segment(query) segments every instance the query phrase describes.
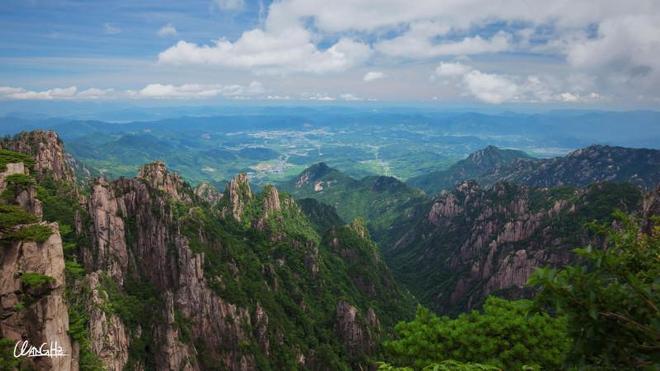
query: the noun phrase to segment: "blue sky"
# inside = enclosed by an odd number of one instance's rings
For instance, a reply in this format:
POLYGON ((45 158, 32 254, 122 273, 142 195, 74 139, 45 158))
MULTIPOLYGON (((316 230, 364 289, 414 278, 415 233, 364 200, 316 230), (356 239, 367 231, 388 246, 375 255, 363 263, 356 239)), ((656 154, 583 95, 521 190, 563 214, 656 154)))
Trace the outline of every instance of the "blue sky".
POLYGON ((523 105, 582 107, 657 107, 660 101, 660 2, 649 0, 612 1, 564 0, 553 1, 431 0, 334 0, 283 0, 278 2, 238 0, 174 1, 58 1, 9 1, 0 4, 0 103, 19 100, 86 101, 228 101, 406 101, 444 104, 523 105))

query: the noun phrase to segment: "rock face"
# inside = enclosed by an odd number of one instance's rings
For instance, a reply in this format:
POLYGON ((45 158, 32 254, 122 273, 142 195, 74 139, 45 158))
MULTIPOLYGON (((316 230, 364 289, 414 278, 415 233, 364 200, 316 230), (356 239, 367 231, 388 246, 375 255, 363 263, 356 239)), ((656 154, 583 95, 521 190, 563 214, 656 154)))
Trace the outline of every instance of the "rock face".
POLYGON ((167 169, 164 162, 160 161, 156 161, 145 165, 140 169, 137 177, 147 182, 152 188, 157 189, 172 197, 176 200, 190 202, 191 200, 190 195, 182 191, 184 184, 184 182, 178 174, 170 172, 167 169))
POLYGON ((65 283, 63 250, 57 224, 48 224, 54 233, 43 243, 21 241, 12 243, 10 247, 4 247, 0 259, 0 298, 3 316, 0 320, 0 336, 14 341, 25 340, 38 347, 43 343, 60 345, 67 356, 54 358, 45 357, 35 358, 29 361, 37 370, 70 370, 75 369, 73 362, 74 351, 68 335, 69 323, 68 311, 64 296, 65 283), (51 281, 37 288, 29 286, 21 280, 21 276, 27 273, 34 273, 50 277, 51 281))
POLYGON ((103 273, 101 271, 88 274, 82 284, 88 291, 90 296, 85 299, 87 304, 85 309, 89 315, 89 328, 92 351, 99 356, 106 369, 110 371, 119 371, 123 370, 128 361, 130 341, 129 342, 130 333, 119 317, 116 314, 108 313, 101 308, 109 304, 106 296, 101 286, 100 277, 103 273))
POLYGON ((218 190, 210 184, 205 182, 201 182, 194 190, 194 194, 201 199, 208 203, 212 205, 216 204, 222 199, 223 195, 222 193, 218 192, 218 190))
POLYGON ((385 246, 385 256, 401 279, 408 282, 422 301, 440 313, 454 313, 479 306, 489 294, 498 294, 513 298, 523 297, 531 293, 525 286, 530 274, 539 266, 562 266, 576 258, 571 249, 593 242, 581 226, 592 219, 607 221, 615 207, 633 212, 641 208, 641 195, 638 189, 630 185, 600 184, 585 190, 573 189, 531 189, 508 183, 498 183, 491 187, 481 188, 474 182, 463 182, 452 192, 443 192, 426 206, 422 207, 406 228, 400 228, 401 234, 391 246, 385 246))
POLYGON ((253 196, 246 173, 241 173, 235 177, 229 182, 225 191, 225 197, 228 201, 229 204, 223 213, 231 216, 238 221, 241 221, 245 207, 253 197, 253 196))
MULTIPOLYGON (((77 355, 68 334, 69 324, 68 310, 65 300, 65 283, 63 246, 57 223, 38 222, 31 224, 13 226, 7 231, 4 226, 0 230, 0 338, 6 338, 13 342, 26 341, 33 346, 40 347, 44 342, 49 346, 61 347, 66 356, 53 358, 46 357, 32 358, 22 358, 25 367, 31 367, 38 370, 74 370, 78 368, 75 362, 77 355), (5 235, 15 229, 43 227, 52 233, 42 242, 18 240, 5 235)), ((36 191, 33 185, 28 185, 19 192, 11 203, 30 213, 39 221, 42 215, 40 201, 36 199, 36 191)), ((15 163, 6 165, 6 169, 0 176, 0 189, 4 190, 8 185, 6 180, 9 175, 16 174, 27 175, 27 170, 23 163, 15 163)), ((53 153, 42 149, 42 153, 53 153)))
POLYGON ((644 232, 650 234, 653 224, 651 220, 652 217, 660 215, 660 185, 655 191, 648 193, 644 199, 642 207, 643 211, 642 215, 644 224, 643 225, 644 232))
POLYGON ((70 182, 74 182, 74 173, 70 164, 73 159, 65 153, 63 144, 56 133, 51 131, 33 131, 19 134, 16 138, 6 141, 0 143, 0 148, 4 148, 18 152, 25 153, 31 155, 35 161, 34 168, 38 176, 50 175, 56 180, 60 180, 70 182))
POLYGON ((371 354, 377 345, 375 333, 379 332, 379 326, 377 317, 370 307, 366 318, 360 313, 357 308, 345 301, 338 301, 336 308, 336 328, 337 334, 342 340, 348 350, 349 354, 356 354, 362 352, 371 354))
POLYGON ((87 266, 92 267, 96 270, 102 270, 106 272, 121 285, 124 280, 124 275, 128 268, 128 252, 126 244, 125 227, 122 217, 122 202, 116 198, 110 184, 101 178, 94 183, 88 202, 87 209, 93 223, 92 237, 95 249, 91 251, 84 251, 84 258, 87 266))

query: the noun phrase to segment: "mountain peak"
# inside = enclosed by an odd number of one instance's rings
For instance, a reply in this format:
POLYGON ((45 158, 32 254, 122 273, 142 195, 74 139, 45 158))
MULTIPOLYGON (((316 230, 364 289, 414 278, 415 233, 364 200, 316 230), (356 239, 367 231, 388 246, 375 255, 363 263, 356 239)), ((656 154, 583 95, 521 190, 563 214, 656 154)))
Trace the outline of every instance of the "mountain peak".
POLYGON ((312 165, 306 169, 296 178, 296 182, 295 187, 300 188, 311 182, 314 182, 322 178, 328 174, 336 170, 330 167, 324 162, 320 162, 312 165))
POLYGON ((248 176, 244 173, 240 173, 230 180, 226 187, 225 196, 228 201, 232 216, 239 222, 242 218, 245 207, 249 201, 254 197, 250 186, 248 176))
POLYGON ((160 190, 179 200, 188 199, 184 195, 183 189, 185 184, 181 177, 177 173, 169 171, 163 161, 155 161, 144 165, 143 165, 138 172, 137 178, 142 179, 153 188, 160 190))
POLYGON ((327 175, 332 174, 341 174, 338 170, 334 169, 329 166, 324 162, 320 162, 309 167, 301 172, 296 179, 295 184, 295 188, 302 188, 308 184, 313 183, 315 190, 319 191, 323 189, 323 186, 318 182, 327 176, 327 175))
POLYGON ((213 185, 207 182, 200 182, 194 189, 194 194, 198 197, 210 204, 214 204, 218 202, 224 195, 218 191, 213 185))
POLYGON ((479 165, 484 164, 494 164, 502 162, 507 162, 513 159, 520 158, 531 158, 525 152, 517 150, 506 149, 502 149, 493 145, 490 145, 482 149, 475 151, 468 156, 467 161, 469 161, 479 165))
POLYGON ((0 148, 5 148, 17 152, 28 154, 33 157, 35 162, 34 169, 37 175, 41 177, 47 175, 51 176, 56 180, 68 182, 73 182, 75 178, 73 169, 71 165, 72 159, 65 153, 63 144, 57 133, 53 131, 35 130, 36 131, 23 132, 10 139, 5 139, 0 142, 0 148))

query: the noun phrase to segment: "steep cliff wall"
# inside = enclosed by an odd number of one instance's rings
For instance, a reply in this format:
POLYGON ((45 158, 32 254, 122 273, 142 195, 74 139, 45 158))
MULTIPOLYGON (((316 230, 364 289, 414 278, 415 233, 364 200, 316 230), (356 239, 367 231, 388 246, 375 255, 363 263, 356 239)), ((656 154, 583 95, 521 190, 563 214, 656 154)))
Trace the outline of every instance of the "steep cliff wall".
POLYGON ((576 258, 571 249, 590 243, 596 243, 584 225, 593 220, 607 222, 616 207, 632 213, 641 210, 642 195, 638 189, 630 185, 602 183, 583 190, 570 188, 544 189, 532 189, 508 183, 498 183, 491 187, 482 188, 473 182, 463 182, 452 192, 443 192, 427 205, 420 208, 416 216, 404 222, 410 228, 398 228, 401 233, 385 251, 386 257, 399 276, 410 285, 421 300, 439 312, 452 313, 479 306, 487 295, 494 293, 514 298, 530 294, 525 285, 532 272, 539 266, 561 266, 576 258))

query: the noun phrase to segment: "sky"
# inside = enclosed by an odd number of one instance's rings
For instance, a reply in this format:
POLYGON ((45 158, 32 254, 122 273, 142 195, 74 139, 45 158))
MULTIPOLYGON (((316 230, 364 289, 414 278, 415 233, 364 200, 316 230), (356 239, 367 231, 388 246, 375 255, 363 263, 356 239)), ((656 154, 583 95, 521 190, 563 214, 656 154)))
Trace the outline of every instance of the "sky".
POLYGON ((17 101, 144 102, 300 101, 319 102, 425 102, 438 105, 465 104, 563 107, 656 108, 660 105, 660 1, 654 0, 368 0, 284 0, 280 1, 224 0, 130 0, 108 1, 72 0, 5 0, 0 3, 0 104, 17 101))

